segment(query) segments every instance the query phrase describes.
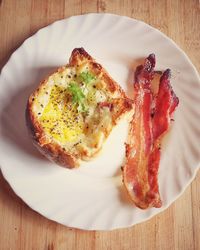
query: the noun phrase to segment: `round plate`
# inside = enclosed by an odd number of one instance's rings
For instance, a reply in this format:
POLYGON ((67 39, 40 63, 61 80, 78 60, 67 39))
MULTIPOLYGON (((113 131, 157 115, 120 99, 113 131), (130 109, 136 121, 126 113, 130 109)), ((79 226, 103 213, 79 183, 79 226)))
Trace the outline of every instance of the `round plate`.
POLYGON ((200 80, 196 70, 182 50, 171 40, 157 30, 142 22, 130 18, 107 14, 89 14, 58 21, 47 27, 42 29, 33 36, 25 41, 21 47, 14 53, 2 71, 0 79, 0 117, 1 121, 0 128, 0 164, 4 176, 18 196, 22 198, 29 206, 44 216, 67 226, 91 230, 107 230, 130 226, 145 220, 165 209, 181 194, 194 177, 200 161, 200 128, 199 124, 200 118, 200 80), (141 60, 152 52, 156 54, 157 62, 156 70, 171 68, 173 73, 172 84, 175 92, 180 100, 180 104, 175 114, 175 121, 163 144, 159 175, 160 192, 163 202, 163 207, 159 209, 154 208, 143 210, 135 207, 128 198, 122 184, 120 167, 123 161, 125 152, 124 143, 127 131, 127 123, 124 121, 115 128, 107 141, 101 153, 97 158, 75 170, 71 170, 60 167, 46 160, 33 146, 27 132, 24 114, 28 97, 42 79, 57 67, 67 63, 72 50, 77 47, 84 47, 97 61, 103 65, 114 79, 121 84, 130 97, 132 93, 131 83, 135 66, 139 64, 141 60))

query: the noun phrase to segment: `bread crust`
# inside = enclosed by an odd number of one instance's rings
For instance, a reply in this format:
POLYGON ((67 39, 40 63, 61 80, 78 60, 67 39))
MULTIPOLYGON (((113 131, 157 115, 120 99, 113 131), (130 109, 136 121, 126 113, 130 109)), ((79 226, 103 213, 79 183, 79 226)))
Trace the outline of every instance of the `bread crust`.
MULTIPOLYGON (((35 146, 37 147, 40 152, 50 160, 64 167, 70 168, 79 167, 81 159, 79 154, 73 154, 66 151, 62 146, 55 142, 51 140, 46 136, 45 132, 33 111, 33 103, 35 98, 36 98, 42 87, 46 85, 48 80, 48 77, 40 83, 38 87, 30 96, 27 103, 26 112, 26 121, 29 133, 35 146)), ((93 72, 96 75, 102 74, 101 75, 105 81, 110 92, 113 93, 117 91, 123 99, 123 103, 117 105, 122 105, 120 110, 113 118, 115 124, 122 114, 132 109, 133 105, 133 101, 126 97, 126 95, 122 88, 112 79, 104 68, 98 63, 82 48, 75 48, 72 52, 68 65, 60 67, 53 73, 62 72, 66 67, 71 66, 76 66, 83 60, 87 59, 90 64, 93 72)), ((82 152, 82 158, 87 159, 87 152, 82 152)), ((99 152, 97 150, 93 156, 99 152)), ((106 133, 106 138, 108 135, 106 133)))

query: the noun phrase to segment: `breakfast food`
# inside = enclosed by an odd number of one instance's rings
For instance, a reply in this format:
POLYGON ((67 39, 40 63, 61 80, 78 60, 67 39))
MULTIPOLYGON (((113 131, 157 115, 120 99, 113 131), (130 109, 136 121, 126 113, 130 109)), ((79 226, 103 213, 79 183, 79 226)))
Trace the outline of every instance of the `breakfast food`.
POLYGON ((133 103, 125 94, 121 87, 110 77, 103 67, 99 64, 82 48, 73 49, 68 65, 61 67, 42 82, 39 86, 31 95, 28 101, 26 115, 28 127, 35 144, 42 153, 50 159, 60 165, 70 168, 79 166, 81 160, 89 160, 95 156, 102 147, 103 143, 110 133, 112 129, 123 115, 132 109, 133 103))
POLYGON ((154 69, 155 65, 155 55, 151 54, 145 61, 144 64, 137 67, 135 74, 134 90, 135 94, 135 112, 131 121, 128 141, 126 145, 126 161, 124 167, 122 168, 123 172, 123 179, 124 185, 135 205, 143 209, 151 207, 161 207, 162 203, 160 198, 158 182, 158 172, 160 157, 160 144, 164 134, 166 133, 170 125, 172 115, 179 102, 179 101, 172 89, 170 82, 170 70, 168 69, 164 72, 160 79, 158 92, 156 95, 152 92, 151 83, 155 73, 154 69))

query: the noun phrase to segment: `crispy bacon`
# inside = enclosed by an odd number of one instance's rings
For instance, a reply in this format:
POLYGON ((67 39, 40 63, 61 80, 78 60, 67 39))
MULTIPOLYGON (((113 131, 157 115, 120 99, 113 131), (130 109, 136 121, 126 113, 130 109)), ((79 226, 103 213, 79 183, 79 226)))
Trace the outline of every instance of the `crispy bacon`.
POLYGON ((111 112, 113 109, 113 103, 110 103, 105 101, 103 102, 98 103, 98 106, 101 108, 108 107, 110 110, 111 112))
POLYGON ((169 69, 167 69, 163 74, 161 77, 157 96, 155 98, 155 110, 153 119, 152 124, 153 133, 154 141, 160 137, 165 132, 168 130, 170 123, 171 117, 173 113, 179 102, 179 101, 172 89, 170 82, 171 73, 169 69))
POLYGON ((150 207, 161 207, 162 203, 160 197, 157 177, 160 159, 160 143, 163 135, 169 128, 171 117, 178 103, 178 99, 174 93, 170 85, 170 70, 166 70, 161 77, 159 87, 158 93, 155 97, 151 90, 151 81, 154 75, 155 59, 154 54, 152 54, 145 60, 144 65, 138 66, 136 70, 134 87, 135 95, 135 113, 130 125, 129 138, 128 144, 126 144, 126 162, 123 168, 123 180, 126 188, 135 205, 143 209, 150 207))

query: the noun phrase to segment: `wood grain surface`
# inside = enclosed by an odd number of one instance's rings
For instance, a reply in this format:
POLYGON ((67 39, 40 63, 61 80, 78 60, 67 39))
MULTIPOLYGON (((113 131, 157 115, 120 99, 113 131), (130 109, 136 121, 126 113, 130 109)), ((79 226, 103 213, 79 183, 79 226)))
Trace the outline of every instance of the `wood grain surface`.
MULTIPOLYGON (((76 249, 99 250, 119 250, 146 249, 150 250, 161 249, 200 250, 200 191, 199 193, 200 172, 197 177, 178 200, 166 210, 148 221, 130 228, 117 230, 106 232, 91 232, 64 227, 43 217, 29 208, 25 203, 16 196, 2 176, 0 174, 0 250, 14 249, 19 250, 41 249, 48 250, 72 250, 76 249)), ((74 15, 95 12, 106 12, 129 16, 138 19, 142 20, 157 28, 173 39, 188 55, 196 67, 199 72, 200 68, 200 6, 199 1, 195 0, 144 1, 140 0, 135 1, 127 0, 57 0, 0 0, 0 70, 7 61, 12 52, 21 45, 24 40, 41 28, 53 22, 53 21, 74 15)))

